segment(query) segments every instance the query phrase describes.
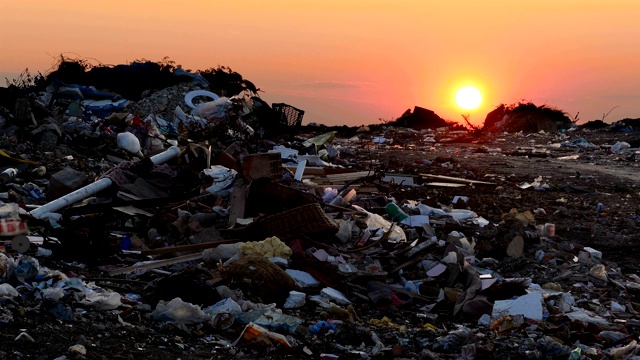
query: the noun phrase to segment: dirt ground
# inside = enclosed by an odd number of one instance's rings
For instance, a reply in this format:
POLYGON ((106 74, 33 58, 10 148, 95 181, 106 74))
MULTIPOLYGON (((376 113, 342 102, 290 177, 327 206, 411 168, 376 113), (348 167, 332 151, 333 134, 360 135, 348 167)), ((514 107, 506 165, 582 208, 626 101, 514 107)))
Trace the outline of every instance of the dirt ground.
MULTIPOLYGON (((381 186, 381 190, 397 200, 420 200, 429 205, 450 205, 454 196, 467 196, 469 200, 465 207, 494 223, 502 222, 502 215, 513 209, 535 211, 537 223, 554 223, 556 227, 556 242, 569 242, 592 247, 603 252, 603 258, 618 264, 625 273, 636 273, 640 269, 636 259, 640 244, 640 189, 639 164, 633 156, 613 154, 607 148, 591 149, 552 147, 551 144, 582 137, 597 145, 611 145, 618 141, 629 141, 635 139, 633 134, 600 132, 573 132, 565 138, 547 134, 519 135, 496 135, 475 141, 424 143, 414 136, 410 141, 395 142, 395 146, 365 146, 353 144, 354 151, 343 159, 364 169, 370 166, 401 174, 434 174, 491 182, 495 185, 478 185, 455 188, 428 186, 411 187, 389 184, 381 186), (521 184, 533 182, 539 175, 549 187, 545 190, 522 189, 521 184), (570 155, 579 155, 577 159, 558 159, 570 155), (596 209, 602 203, 602 212, 596 209)), ((308 333, 303 325, 294 337, 297 343, 293 350, 281 349, 272 352, 260 347, 228 347, 240 334, 241 328, 234 326, 226 330, 217 330, 207 324, 182 328, 153 321, 148 318, 149 311, 130 304, 125 310, 109 311, 93 311, 74 306, 74 321, 66 321, 52 315, 56 310, 40 299, 25 298, 14 300, 3 300, 0 318, 0 359, 52 359, 75 358, 98 359, 280 359, 318 359, 322 353, 338 353, 335 343, 372 346, 368 326, 347 327, 339 335, 321 336, 308 333), (87 356, 76 356, 67 351, 74 344, 85 345, 87 356), (34 340, 15 341, 16 335, 26 331, 34 340), (310 356, 302 350, 306 347, 314 354, 310 356)), ((385 343, 394 349, 379 359, 392 355, 396 358, 431 358, 420 351, 424 347, 414 336, 410 342, 391 329, 378 331, 385 343)), ((415 323, 431 321, 423 311, 403 309, 386 311, 359 304, 356 309, 363 319, 380 318, 386 315, 415 323)), ((87 268, 80 264, 56 262, 44 265, 69 273, 79 273, 88 278, 105 278, 100 268, 87 268)), ((114 282, 102 281, 98 282, 122 293, 134 293, 142 291, 144 285, 133 281, 114 282)), ((316 321, 316 310, 311 307, 286 313, 304 318, 306 326, 316 321)), ((496 353, 479 351, 478 358, 498 358, 509 353, 503 344, 496 353)), ((478 230, 474 235, 480 240, 489 239, 491 235, 478 230)), ((353 353, 342 354, 339 359, 363 358, 353 353)))
MULTIPOLYGON (((470 197, 468 208, 497 223, 501 215, 514 208, 520 211, 544 209, 547 215, 538 220, 556 223, 556 234, 564 240, 599 249, 610 260, 619 262, 620 266, 629 270, 638 271, 638 265, 629 254, 640 248, 640 165, 633 156, 612 154, 608 149, 551 148, 547 145, 567 141, 554 135, 543 134, 517 135, 510 134, 481 140, 479 144, 453 143, 422 151, 402 150, 386 150, 382 160, 390 169, 402 173, 428 173, 494 182, 497 186, 480 185, 475 187, 426 189, 424 196, 434 198, 436 203, 447 205, 455 195, 470 197), (520 184, 533 182, 539 175, 549 186, 548 190, 520 189, 520 184), (425 159, 432 161, 432 165, 416 165, 416 162, 425 159), (531 154, 527 149, 517 152, 522 147, 533 147, 538 152, 531 154), (440 165, 447 162, 453 164, 453 170, 440 165), (578 154, 578 159, 558 159, 578 154), (598 204, 602 204, 602 213, 597 211, 598 204), (490 152, 499 147, 501 152, 490 152)), ((627 133, 613 133, 601 131, 580 131, 571 135, 570 139, 583 138, 596 145, 612 145, 619 141, 631 141, 639 136, 627 133)))

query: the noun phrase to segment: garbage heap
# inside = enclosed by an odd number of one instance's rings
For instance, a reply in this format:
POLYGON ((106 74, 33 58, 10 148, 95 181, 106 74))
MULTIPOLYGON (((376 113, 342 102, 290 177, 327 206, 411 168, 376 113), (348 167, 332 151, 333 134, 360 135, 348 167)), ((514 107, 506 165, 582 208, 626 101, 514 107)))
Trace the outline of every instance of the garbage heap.
POLYGON ((597 249, 572 243, 556 233, 553 216, 540 208, 514 208, 487 219, 475 211, 473 196, 451 196, 446 203, 433 201, 425 187, 481 193, 498 185, 472 174, 456 172, 455 160, 435 159, 439 174, 387 172, 377 155, 389 138, 419 138, 424 148, 462 134, 393 129, 384 134, 365 133, 346 139, 333 132, 290 135, 259 98, 235 95, 229 98, 203 88, 199 77, 188 75, 189 81, 146 94, 134 104, 111 92, 110 99, 84 99, 105 94, 95 89, 66 84, 17 97, 13 109, 3 108, 2 177, 0 228, 4 246, 0 255, 0 319, 5 339, 0 346, 1 357, 99 358, 107 352, 133 358, 346 358, 480 359, 485 358, 567 359, 632 358, 639 352, 637 337, 640 277, 625 273, 597 249), (196 105, 195 97, 210 98, 196 105))

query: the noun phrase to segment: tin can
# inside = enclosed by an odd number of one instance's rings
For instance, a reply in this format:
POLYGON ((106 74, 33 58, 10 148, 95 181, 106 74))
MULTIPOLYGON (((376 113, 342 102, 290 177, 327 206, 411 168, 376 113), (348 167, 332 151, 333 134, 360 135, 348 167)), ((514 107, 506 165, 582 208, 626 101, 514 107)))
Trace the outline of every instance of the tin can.
POLYGON ((0 173, 0 180, 4 182, 8 182, 14 180, 17 175, 18 171, 17 169, 13 168, 8 168, 6 169, 0 173))
POLYGON ((597 211, 598 213, 602 213, 603 209, 603 207, 602 203, 598 203, 597 206, 597 211))
POLYGON ((27 225, 26 221, 18 219, 0 219, 0 236, 14 236, 28 233, 27 225))
POLYGON ((547 223, 544 225, 544 229, 543 233, 545 237, 551 237, 555 236, 556 229, 555 228, 555 224, 551 223, 547 223))

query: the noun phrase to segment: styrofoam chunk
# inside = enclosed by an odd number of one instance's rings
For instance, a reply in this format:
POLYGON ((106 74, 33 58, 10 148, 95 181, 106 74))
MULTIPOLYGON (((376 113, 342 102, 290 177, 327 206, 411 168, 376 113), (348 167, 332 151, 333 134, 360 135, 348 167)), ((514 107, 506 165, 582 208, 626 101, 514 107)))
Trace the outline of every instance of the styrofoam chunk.
POLYGON ((496 301, 493 308, 492 317, 502 317, 506 315, 522 315, 530 319, 540 321, 543 319, 542 294, 536 292, 518 297, 520 298, 512 300, 506 300, 496 301))
POLYGON ((340 305, 347 305, 351 304, 351 301, 347 299, 345 295, 341 292, 335 289, 331 288, 324 288, 321 292, 322 295, 334 301, 340 305))
POLYGON ((317 287, 321 285, 321 283, 309 273, 303 271, 291 269, 285 269, 286 273, 292 277, 298 286, 302 288, 317 287))

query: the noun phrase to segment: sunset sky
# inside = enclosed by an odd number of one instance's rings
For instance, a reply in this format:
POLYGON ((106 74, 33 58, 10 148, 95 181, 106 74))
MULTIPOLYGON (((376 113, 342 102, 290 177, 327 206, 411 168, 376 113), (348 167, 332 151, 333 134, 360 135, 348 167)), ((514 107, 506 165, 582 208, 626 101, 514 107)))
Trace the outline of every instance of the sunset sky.
POLYGON ((640 118, 640 0, 515 0, 459 1, 341 0, 198 1, 132 0, 125 1, 25 0, 0 0, 0 71, 2 78, 29 68, 31 72, 48 72, 61 53, 70 57, 79 57, 106 64, 120 64, 143 58, 155 61, 167 56, 185 68, 195 70, 225 65, 238 72, 264 91, 260 96, 268 102, 284 102, 305 110, 304 122, 356 125, 378 123, 378 118, 393 119, 416 105, 431 109, 446 119, 459 121, 463 112, 455 103, 455 91, 466 84, 476 86, 483 94, 483 105, 469 113, 473 122, 481 124, 487 112, 501 104, 524 100, 559 108, 574 116, 578 111, 583 122, 602 118, 603 114, 616 107, 606 119, 610 122, 627 117, 640 118))

